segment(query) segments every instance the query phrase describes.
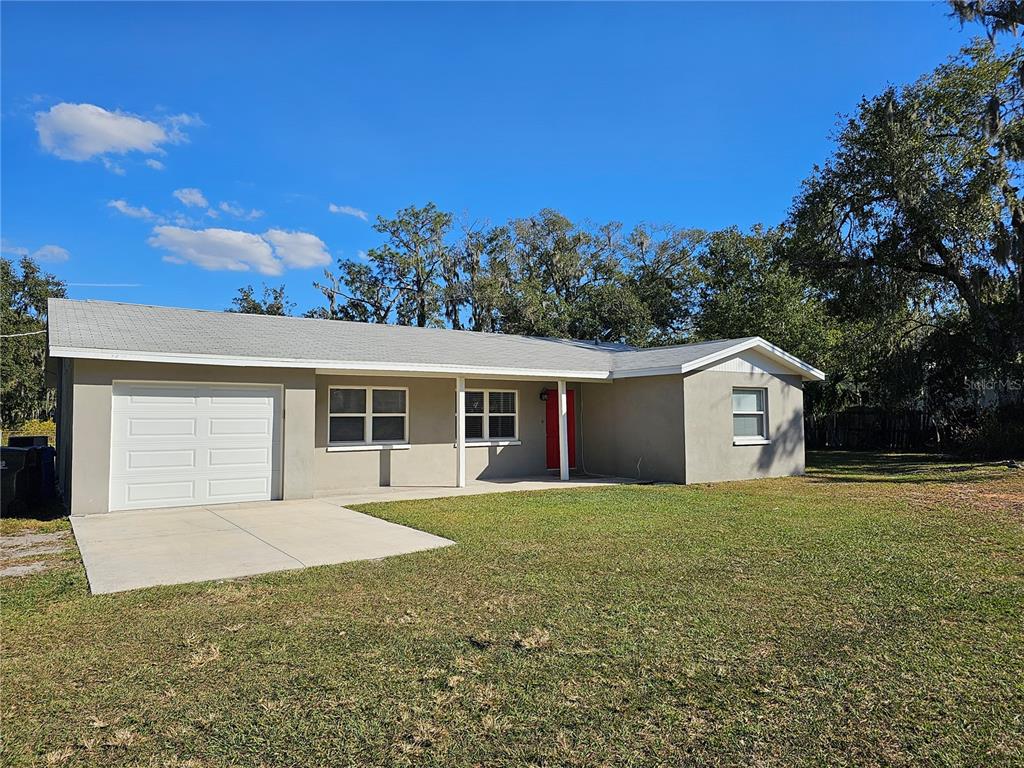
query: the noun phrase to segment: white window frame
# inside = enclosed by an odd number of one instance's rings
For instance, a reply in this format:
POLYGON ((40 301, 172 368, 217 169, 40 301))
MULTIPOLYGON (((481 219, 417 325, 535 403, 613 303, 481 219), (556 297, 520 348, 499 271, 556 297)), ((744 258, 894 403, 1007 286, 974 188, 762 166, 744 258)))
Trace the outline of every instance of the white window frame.
POLYGON ((768 421, 768 388, 758 387, 741 386, 732 388, 730 392, 730 405, 731 409, 730 420, 730 426, 733 431, 733 445, 763 445, 771 443, 768 421), (734 417, 738 415, 755 415, 761 417, 763 434, 755 436, 736 436, 735 431, 735 422, 734 417), (734 408, 732 395, 739 393, 751 393, 760 392, 762 409, 758 410, 738 411, 734 408))
POLYGON ((521 441, 519 437, 519 416, 521 401, 521 395, 518 389, 490 389, 466 388, 466 394, 480 392, 483 396, 483 413, 466 413, 464 417, 479 416, 483 418, 483 438, 466 438, 466 446, 497 446, 520 445, 521 441), (514 415, 514 437, 491 438, 489 432, 489 417, 491 417, 489 395, 492 393, 511 393, 515 395, 516 410, 513 414, 503 413, 495 413, 496 416, 514 415))
POLYGON ((410 447, 409 442, 409 422, 410 400, 408 387, 392 386, 371 386, 331 385, 328 389, 327 418, 328 451, 406 449, 410 447), (353 418, 361 416, 364 420, 364 441, 330 442, 330 421, 332 417, 348 417, 353 418), (331 392, 335 390, 363 390, 365 394, 365 409, 363 414, 331 412, 331 392), (400 416, 404 418, 404 432, 401 440, 381 441, 373 441, 372 436, 373 419, 375 417, 400 416), (378 413, 373 412, 373 393, 375 391, 403 391, 405 395, 405 412, 401 413, 396 412, 378 413))

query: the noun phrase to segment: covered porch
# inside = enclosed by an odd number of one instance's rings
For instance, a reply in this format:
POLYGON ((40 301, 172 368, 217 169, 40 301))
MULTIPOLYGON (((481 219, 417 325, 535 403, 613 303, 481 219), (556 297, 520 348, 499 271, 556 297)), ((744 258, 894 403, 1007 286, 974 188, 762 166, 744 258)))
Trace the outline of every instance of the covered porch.
POLYGON ((449 495, 455 490, 480 493, 493 492, 513 481, 517 483, 592 482, 587 476, 600 474, 587 467, 583 456, 582 381, 576 379, 540 378, 442 377, 409 371, 391 373, 317 369, 316 374, 315 497, 376 500, 380 494, 403 493, 408 498, 449 495))

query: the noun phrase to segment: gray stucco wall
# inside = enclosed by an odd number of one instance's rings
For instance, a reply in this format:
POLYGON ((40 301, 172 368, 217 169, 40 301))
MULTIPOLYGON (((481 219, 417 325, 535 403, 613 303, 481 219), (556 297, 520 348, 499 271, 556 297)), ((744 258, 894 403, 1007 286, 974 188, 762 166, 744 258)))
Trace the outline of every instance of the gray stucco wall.
MULTIPOLYGON (((409 485, 454 486, 456 482, 456 380, 418 377, 340 376, 318 375, 316 383, 315 451, 315 494, 321 495, 380 485, 409 485), (331 386, 387 386, 408 388, 409 449, 328 452, 329 390, 331 386)), ((546 470, 545 405, 540 399, 541 389, 554 387, 554 383, 514 381, 467 380, 466 389, 502 389, 518 391, 519 429, 520 446, 467 446, 467 479, 509 478, 543 474, 546 470)))
MULTIPOLYGON (((381 485, 455 485, 455 379, 408 377, 318 376, 311 370, 81 360, 61 365, 61 453, 73 447, 73 461, 62 458, 64 490, 74 515, 108 511, 112 383, 121 381, 271 384, 284 387, 282 497, 294 499, 381 485), (331 385, 408 387, 410 449, 328 452, 328 392, 331 385)), ((569 384, 576 393, 577 471, 668 482, 699 482, 797 474, 804 472, 803 395, 800 377, 774 374, 707 371, 690 374, 623 379, 608 383, 569 384), (766 387, 771 444, 735 446, 732 440, 731 391, 736 386, 766 387)), ((555 389, 555 382, 493 381, 467 380, 467 389, 510 389, 518 391, 520 445, 467 447, 467 478, 509 478, 546 473, 545 403, 540 400, 541 389, 555 389)))
POLYGON ((687 483, 694 483, 802 474, 805 468, 803 422, 803 391, 800 377, 774 374, 703 371, 685 376, 683 380, 685 411, 685 477, 687 483), (733 445, 733 438, 731 394, 734 387, 764 387, 768 395, 767 413, 769 445, 733 445))
POLYGON ((683 376, 667 375, 621 379, 608 383, 582 385, 581 412, 585 446, 584 467, 587 472, 612 476, 671 482, 684 482, 683 376))
POLYGON ((315 397, 315 374, 312 370, 169 364, 78 359, 74 364, 72 441, 73 457, 71 464, 71 513, 76 515, 108 512, 109 493, 112 387, 114 381, 192 382, 199 383, 218 382, 281 385, 284 391, 283 462, 283 497, 287 499, 312 497, 314 484, 313 460, 315 397))

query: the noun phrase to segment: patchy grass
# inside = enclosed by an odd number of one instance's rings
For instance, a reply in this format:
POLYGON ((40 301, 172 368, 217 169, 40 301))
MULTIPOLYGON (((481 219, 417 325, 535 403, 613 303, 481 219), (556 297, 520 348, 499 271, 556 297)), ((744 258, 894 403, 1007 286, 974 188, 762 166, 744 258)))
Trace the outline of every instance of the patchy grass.
POLYGON ((641 486, 481 496, 366 506, 370 513, 452 538, 458 546, 406 556, 216 583, 89 597, 80 565, 2 582, 4 765, 310 766, 403 765, 1021 765, 1024 750, 1024 472, 994 465, 962 465, 911 457, 828 454, 807 477, 685 487, 641 486))
POLYGON ((29 516, 0 518, 0 536, 5 536, 28 533, 51 533, 61 531, 70 531, 71 527, 67 519, 67 512, 63 504, 57 498, 38 503, 31 511, 29 516))

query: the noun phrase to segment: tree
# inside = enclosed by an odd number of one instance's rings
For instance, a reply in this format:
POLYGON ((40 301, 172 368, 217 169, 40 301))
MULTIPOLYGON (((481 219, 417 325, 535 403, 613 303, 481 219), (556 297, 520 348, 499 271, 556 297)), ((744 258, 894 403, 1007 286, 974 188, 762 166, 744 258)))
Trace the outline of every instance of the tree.
POLYGON ((891 313, 907 307, 933 316, 962 312, 970 330, 971 341, 990 359, 1019 360, 1024 342, 1022 296, 1024 285, 1024 209, 1019 190, 1024 154, 1024 53, 1019 48, 1000 56, 992 46, 979 42, 916 83, 864 102, 838 135, 835 155, 806 181, 790 215, 791 244, 788 250, 795 264, 821 286, 844 316, 855 318, 875 312, 891 313))
POLYGON ((627 240, 626 251, 630 274, 630 283, 639 301, 645 308, 650 321, 649 335, 642 343, 658 345, 681 343, 691 336, 695 295, 698 275, 694 255, 696 249, 706 236, 701 230, 689 230, 666 226, 644 225, 634 227, 627 240))
POLYGON ((325 282, 313 284, 327 299, 329 306, 310 311, 311 316, 381 323, 393 322, 423 327, 443 322, 439 316, 442 296, 446 299, 445 316, 450 322, 459 314, 459 294, 446 279, 457 278, 458 270, 446 241, 452 225, 452 216, 429 203, 423 207, 410 206, 399 211, 394 218, 378 217, 373 229, 387 236, 385 244, 368 251, 364 261, 345 259, 338 261, 340 276, 325 270, 325 282))
POLYGON ((639 340, 645 336, 649 325, 648 315, 629 281, 624 266, 625 257, 619 224, 610 224, 591 230, 577 226, 557 211, 544 209, 535 216, 514 220, 504 229, 494 234, 488 264, 490 287, 496 306, 496 330, 508 333, 608 341, 639 340))
POLYGON ((822 300, 807 280, 794 273, 782 255, 783 236, 780 230, 756 226, 747 234, 734 227, 709 234, 695 252, 696 282, 693 311, 693 339, 700 340, 760 336, 802 358, 823 366, 833 343, 833 323, 822 300))
POLYGON ((287 299, 284 284, 276 287, 269 287, 264 283, 261 297, 257 297, 253 287, 249 285, 238 289, 238 295, 232 299, 232 306, 227 309, 228 312, 265 315, 284 316, 291 315, 296 306, 294 302, 287 299))
POLYGON ((1024 0, 950 0, 952 15, 958 19, 962 25, 971 22, 980 22, 985 28, 990 40, 994 40, 999 32, 1009 32, 1016 36, 1018 27, 1024 24, 1024 0))
POLYGON ((0 368, 2 372, 0 387, 0 420, 5 429, 12 428, 31 418, 48 418, 55 403, 55 393, 45 384, 47 299, 66 296, 65 284, 51 274, 43 273, 31 258, 26 256, 21 259, 17 267, 7 258, 0 259, 0 288, 3 294, 1 331, 4 338, 0 339, 0 368))

